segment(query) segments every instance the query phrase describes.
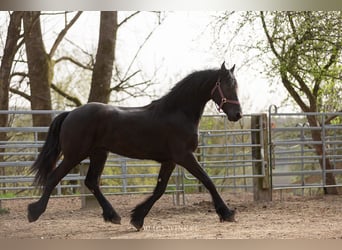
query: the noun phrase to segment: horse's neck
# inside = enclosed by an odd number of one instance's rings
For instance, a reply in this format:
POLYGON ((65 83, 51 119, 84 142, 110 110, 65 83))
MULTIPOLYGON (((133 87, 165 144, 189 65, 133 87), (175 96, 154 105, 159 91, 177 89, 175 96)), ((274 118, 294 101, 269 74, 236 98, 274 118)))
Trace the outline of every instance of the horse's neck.
POLYGON ((188 104, 190 105, 194 105, 188 109, 185 109, 183 110, 186 115, 193 120, 193 122, 197 123, 198 124, 204 111, 205 106, 209 99, 206 99, 204 102, 202 99, 202 101, 196 104, 197 103, 188 104))
POLYGON ((211 98, 211 91, 216 81, 218 76, 217 71, 211 70, 206 71, 196 72, 184 79, 175 86, 170 92, 160 99, 155 102, 155 106, 159 112, 164 115, 166 114, 182 112, 191 120, 195 122, 199 122, 204 110, 206 104, 211 98))
POLYGON ((195 123, 199 123, 199 121, 203 113, 205 106, 207 103, 211 98, 211 89, 209 86, 208 88, 196 89, 191 93, 185 93, 183 94, 187 97, 179 100, 177 102, 170 105, 166 104, 164 107, 166 112, 171 113, 175 112, 176 113, 181 112, 186 115, 189 119, 195 123))

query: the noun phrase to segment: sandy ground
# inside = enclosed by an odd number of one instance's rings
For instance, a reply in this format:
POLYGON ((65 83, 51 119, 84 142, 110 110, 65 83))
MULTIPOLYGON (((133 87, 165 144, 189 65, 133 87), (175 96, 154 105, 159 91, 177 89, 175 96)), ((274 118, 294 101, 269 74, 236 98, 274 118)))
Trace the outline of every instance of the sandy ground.
POLYGON ((26 207, 33 200, 10 200, 2 201, 2 207, 8 209, 9 213, 0 214, 0 238, 11 239, 15 238, 26 239, 149 239, 342 239, 342 196, 330 196, 310 198, 297 197, 288 197, 283 200, 277 200, 270 202, 254 202, 245 194, 239 196, 225 193, 222 198, 238 210, 235 223, 225 222, 221 224, 212 206, 210 196, 205 194, 186 195, 186 206, 173 206, 172 195, 164 195, 155 205, 145 220, 144 230, 137 232, 130 224, 130 211, 148 196, 140 195, 108 196, 108 198, 122 218, 121 226, 103 222, 101 208, 81 209, 81 202, 79 198, 52 198, 45 213, 35 223, 28 223, 26 216, 26 207))

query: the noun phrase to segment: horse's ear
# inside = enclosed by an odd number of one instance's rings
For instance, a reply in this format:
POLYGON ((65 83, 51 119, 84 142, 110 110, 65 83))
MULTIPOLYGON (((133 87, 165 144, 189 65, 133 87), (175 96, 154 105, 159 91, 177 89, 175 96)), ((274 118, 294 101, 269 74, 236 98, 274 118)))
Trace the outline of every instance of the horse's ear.
POLYGON ((230 70, 233 74, 235 67, 235 63, 232 68, 230 70))
POLYGON ((224 61, 221 66, 221 70, 224 71, 226 71, 227 70, 225 66, 225 61, 224 61))

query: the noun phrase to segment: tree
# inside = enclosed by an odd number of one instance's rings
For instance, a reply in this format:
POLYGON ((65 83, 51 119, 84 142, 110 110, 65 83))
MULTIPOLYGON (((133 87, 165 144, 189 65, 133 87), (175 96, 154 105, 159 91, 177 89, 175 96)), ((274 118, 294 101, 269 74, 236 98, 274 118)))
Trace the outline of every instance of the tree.
MULTIPOLYGON (((55 60, 56 64, 64 62, 72 63, 76 72, 84 72, 77 75, 87 76, 91 71, 91 81, 88 98, 87 102, 96 102, 109 103, 112 92, 123 93, 130 97, 143 96, 147 93, 143 91, 152 84, 151 79, 147 80, 136 80, 133 83, 134 77, 139 76, 140 70, 133 71, 132 65, 136 62, 138 55, 148 40, 156 29, 161 23, 161 19, 159 15, 159 23, 148 34, 145 39, 140 45, 129 64, 124 70, 120 69, 120 65, 116 56, 117 42, 117 35, 124 24, 128 23, 131 19, 139 14, 139 11, 130 13, 129 12, 122 14, 122 21, 118 16, 120 12, 114 11, 104 11, 100 13, 100 19, 99 36, 96 54, 87 51, 71 41, 67 40, 77 51, 74 55, 66 54, 55 60)), ((82 104, 81 98, 78 98, 74 91, 68 91, 62 90, 64 84, 52 84, 52 88, 60 95, 72 103, 70 105, 78 106, 82 104)), ((83 82, 88 79, 82 79, 83 82)), ((88 93, 84 90, 84 94, 88 93)))
MULTIPOLYGON (((9 106, 9 91, 11 75, 11 71, 14 58, 16 53, 18 49, 22 44, 21 35, 21 24, 22 12, 15 12, 10 13, 10 20, 8 28, 6 41, 2 59, 0 67, 0 110, 8 110, 9 106)), ((8 114, 0 114, 0 127, 8 127, 8 114)), ((0 141, 7 141, 7 133, 0 133, 0 141)), ((5 168, 0 168, 0 175, 5 176, 5 168)), ((0 155, 0 161, 3 161, 3 157, 4 156, 0 155)), ((0 152, 5 152, 1 147, 0 152)))
MULTIPOLYGON (((242 13, 242 22, 239 22, 238 29, 240 29, 248 23, 261 23, 261 29, 266 39, 254 41, 255 43, 247 48, 259 51, 263 55, 271 55, 271 60, 265 60, 265 69, 270 77, 280 77, 282 83, 289 95, 304 112, 318 112, 324 110, 324 107, 331 106, 331 111, 338 111, 342 106, 334 106, 325 95, 331 91, 336 92, 335 86, 341 86, 341 82, 342 42, 342 12, 338 11, 330 12, 323 12, 319 11, 313 12, 308 11, 304 12, 288 12, 246 12, 242 13)), ((316 116, 308 115, 307 118, 311 127, 316 127, 321 126, 320 122, 316 116)), ((326 173, 326 185, 336 185, 335 179, 333 173, 326 173)), ((312 130, 311 134, 313 141, 321 141, 321 135, 319 130, 312 130)), ((314 144, 317 155, 322 156, 324 149, 321 144, 314 144)), ((324 190, 326 194, 337 194, 337 189, 334 187, 329 187, 324 190)), ((328 157, 325 162, 320 161, 321 167, 324 163, 327 170, 333 169, 328 157)), ((220 20, 227 20, 226 17, 220 20)), ((340 94, 341 97, 341 88, 339 88, 340 94)), ((233 16, 230 14, 225 17, 233 16)))
MULTIPOLYGON (((28 68, 28 73, 31 96, 31 110, 52 110, 50 87, 53 76, 53 68, 51 59, 46 52, 43 40, 40 21, 40 12, 34 11, 36 12, 25 12, 23 16, 25 44, 28 68)), ((44 115, 38 114, 33 116, 33 126, 49 126, 52 117, 44 115)), ((39 138, 43 140, 44 136, 39 138)))
MULTIPOLYGON (((16 12, 10 13, 10 22, 8 28, 6 42, 1 62, 0 71, 0 110, 8 110, 9 106, 9 92, 11 76, 11 71, 14 58, 16 53, 18 49, 22 44, 22 39, 20 42, 21 34, 21 24, 22 12, 18 12, 14 11, 16 12)), ((8 126, 8 115, 0 115, 0 127, 4 127, 8 126)), ((0 141, 4 140, 7 137, 0 134, 0 141)))
MULTIPOLYGON (((327 83, 327 80, 334 80, 339 78, 334 69, 341 61, 342 37, 342 16, 341 12, 334 12, 330 13, 320 12, 300 12, 270 13, 269 19, 262 11, 260 17, 262 24, 270 49, 276 58, 275 63, 278 69, 283 85, 291 96, 304 112, 320 112, 324 104, 318 102, 321 100, 323 86, 327 83), (273 25, 276 24, 283 24, 281 29, 273 25)), ((307 118, 311 127, 315 127, 320 126, 320 122, 316 116, 308 115, 307 118)), ((337 185, 333 173, 326 173, 326 185, 337 185)), ((320 130, 311 130, 311 133, 313 141, 322 141, 320 130)), ((314 144, 316 154, 322 157, 324 149, 322 144, 314 144)), ((337 189, 334 187, 325 188, 325 194, 338 194, 337 189)), ((326 157, 325 164, 320 160, 321 167, 324 164, 327 170, 331 170, 332 166, 328 157, 326 157)))
MULTIPOLYGON (((31 110, 52 110, 51 94, 50 89, 52 82, 54 71, 54 63, 53 58, 58 46, 67 32, 81 14, 81 12, 77 13, 70 23, 67 24, 57 37, 49 53, 46 52, 41 29, 41 24, 40 19, 41 13, 37 11, 32 12, 28 11, 23 14, 24 34, 26 49, 29 83, 31 96, 30 94, 31 110)), ((49 126, 52 118, 45 115, 37 114, 33 116, 33 126, 49 126)), ((46 137, 42 133, 38 138, 42 140, 46 137)))
POLYGON ((96 61, 94 66, 88 102, 97 102, 108 103, 110 95, 110 89, 114 62, 115 58, 115 54, 116 36, 118 27, 117 16, 117 11, 108 12, 110 11, 102 11, 100 19, 100 28, 98 46, 96 56, 96 61))
POLYGON ((128 89, 134 89, 139 86, 144 85, 148 87, 150 81, 144 81, 133 84, 132 85, 128 84, 129 80, 138 74, 139 71, 129 74, 132 65, 143 46, 153 33, 155 29, 152 30, 147 36, 145 40, 140 46, 137 51, 123 78, 119 75, 120 73, 116 64, 116 58, 115 54, 117 39, 117 33, 120 27, 140 12, 134 12, 125 18, 120 22, 118 22, 118 13, 115 11, 102 11, 100 18, 100 30, 95 64, 94 64, 90 91, 89 95, 88 102, 97 102, 108 103, 110 99, 110 95, 113 91, 118 92, 125 92, 132 96, 134 96, 135 91, 131 92, 128 89), (116 80, 114 86, 112 86, 113 80, 113 69, 115 69, 115 76, 116 80))
POLYGON ((342 12, 287 12, 264 14, 266 13, 260 12, 260 19, 271 51, 276 58, 273 63, 281 77, 283 85, 292 97, 304 112, 317 112, 323 110, 324 104, 319 102, 323 92, 323 87, 327 85, 328 81, 338 82, 340 79, 340 73, 335 70, 341 61, 342 31, 342 12), (281 24, 281 28, 273 26, 275 24, 281 24))

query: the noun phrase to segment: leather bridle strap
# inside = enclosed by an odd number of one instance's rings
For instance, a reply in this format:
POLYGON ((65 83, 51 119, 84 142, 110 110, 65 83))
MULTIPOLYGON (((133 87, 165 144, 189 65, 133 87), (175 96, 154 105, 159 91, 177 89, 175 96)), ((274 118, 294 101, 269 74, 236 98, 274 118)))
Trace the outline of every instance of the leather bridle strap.
POLYGON ((229 103, 233 104, 240 105, 239 101, 227 99, 224 95, 224 94, 221 88, 221 82, 218 80, 213 88, 211 92, 212 97, 213 95, 216 90, 218 90, 219 94, 221 98, 221 101, 218 107, 219 112, 220 111, 225 103, 229 103))

